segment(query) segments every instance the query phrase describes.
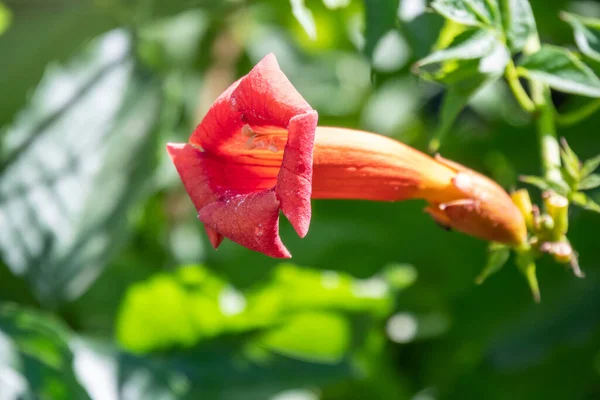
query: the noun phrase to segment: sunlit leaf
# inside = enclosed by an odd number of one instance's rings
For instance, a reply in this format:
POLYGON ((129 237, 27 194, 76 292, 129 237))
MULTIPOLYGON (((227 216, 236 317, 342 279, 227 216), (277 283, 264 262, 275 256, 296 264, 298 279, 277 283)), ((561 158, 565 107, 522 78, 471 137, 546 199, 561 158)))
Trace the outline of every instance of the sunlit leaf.
POLYGON ((577 182, 581 179, 580 172, 581 164, 579 159, 575 152, 571 149, 566 140, 562 139, 561 142, 562 146, 560 152, 563 166, 568 175, 573 182, 577 182))
POLYGON ((0 2, 0 35, 2 35, 9 27, 12 21, 12 14, 10 10, 4 4, 0 2))
POLYGON ((594 172, 600 165, 600 155, 599 155, 587 160, 584 162, 580 172, 582 177, 585 177, 594 172))
POLYGON ((562 195, 567 195, 571 190, 569 186, 564 181, 556 182, 551 182, 541 177, 533 176, 527 176, 523 175, 519 177, 519 180, 523 182, 534 186, 538 188, 543 191, 552 190, 562 195))
POLYGON ((92 1, 62 1, 59 7, 54 7, 48 13, 48 2, 32 2, 26 3, 11 1, 1 2, 10 5, 12 15, 10 28, 0 35, 0 53, 3 60, 11 60, 0 62, 0 75, 2 83, 2 96, 0 96, 0 128, 12 122, 16 113, 23 107, 45 72, 47 65, 53 62, 61 62, 69 57, 82 46, 98 35, 116 27, 118 20, 107 13, 105 8, 95 7, 92 1))
POLYGON ((528 40, 537 34, 536 24, 529 0, 499 0, 502 14, 502 20, 506 37, 510 48, 513 52, 519 52, 523 50, 528 40))
POLYGON ((587 195, 581 192, 577 192, 571 196, 570 200, 575 204, 587 210, 588 210, 600 213, 600 205, 599 205, 587 195))
POLYGON ((600 97, 600 80, 589 67, 568 50, 564 48, 548 45, 543 45, 539 51, 523 58, 518 69, 519 73, 523 76, 544 83, 557 90, 568 93, 591 97, 600 97))
POLYGON ((351 336, 351 327, 348 320, 339 314, 329 313, 305 312, 291 316, 278 328, 272 329, 257 338, 257 343, 268 348, 272 351, 298 359, 317 362, 335 363, 342 360, 349 348, 351 336))
POLYGON ((487 262, 484 268, 480 274, 476 279, 476 283, 479 284, 483 283, 488 277, 497 272, 505 265, 509 258, 510 254, 510 249, 505 246, 490 246, 488 253, 488 257, 487 262))
POLYGON ((599 62, 600 62, 600 19, 584 17, 569 13, 563 12, 561 15, 562 19, 569 23, 573 29, 576 43, 583 54, 599 62))
POLYGON ((127 237, 126 218, 128 210, 140 197, 151 176, 155 140, 154 129, 158 114, 160 89, 157 81, 148 79, 136 69, 130 54, 131 44, 129 35, 122 31, 114 31, 97 40, 64 68, 51 67, 36 91, 27 110, 23 111, 3 137, 3 152, 0 156, 0 252, 4 261, 15 274, 25 277, 39 298, 48 306, 79 297, 99 274, 107 261, 127 237))
POLYGON ((521 182, 527 183, 536 187, 543 191, 548 190, 552 188, 550 184, 544 179, 540 177, 534 176, 526 176, 524 175, 519 178, 521 182))
POLYGON ((416 72, 423 78, 451 85, 483 76, 496 77, 502 74, 506 65, 510 58, 508 50, 495 32, 488 30, 482 30, 474 28, 466 31, 457 36, 452 42, 449 47, 435 52, 415 64, 416 72))
POLYGON ((432 8, 445 17, 461 24, 473 26, 478 25, 492 26, 499 21, 498 5, 496 0, 434 0, 431 4, 432 8))
POLYGON ((577 186, 579 190, 588 190, 596 188, 600 186, 600 175, 598 174, 591 174, 581 180, 577 186))
POLYGON ((310 39, 315 40, 317 35, 316 28, 316 24, 313 15, 311 11, 305 4, 305 0, 289 0, 292 8, 292 13, 298 22, 303 28, 306 33, 310 39))
POLYGON ((329 9, 337 9, 346 7, 350 4, 351 0, 323 0, 324 5, 329 9))
MULTIPOLYGON (((291 264, 281 264, 275 271, 272 279, 246 291, 239 291, 200 266, 191 266, 178 269, 175 274, 157 274, 153 278, 132 286, 123 300, 117 320, 117 340, 126 348, 137 353, 174 347, 190 347, 204 340, 228 333, 243 332, 259 329, 287 330, 286 326, 294 321, 298 314, 313 313, 337 313, 340 317, 346 315, 367 315, 377 318, 385 317, 392 311, 393 299, 392 294, 409 286, 416 278, 414 270, 408 266, 391 266, 385 269, 382 274, 360 280, 343 273, 300 268, 291 264)), ((318 353, 326 352, 321 349, 318 353)))
POLYGON ((55 319, 45 315, 20 308, 17 304, 0 303, 0 396, 4 399, 36 399, 40 398, 65 399, 71 398, 84 399, 89 399, 88 394, 79 382, 73 369, 73 354, 70 348, 69 334, 65 328, 55 319))

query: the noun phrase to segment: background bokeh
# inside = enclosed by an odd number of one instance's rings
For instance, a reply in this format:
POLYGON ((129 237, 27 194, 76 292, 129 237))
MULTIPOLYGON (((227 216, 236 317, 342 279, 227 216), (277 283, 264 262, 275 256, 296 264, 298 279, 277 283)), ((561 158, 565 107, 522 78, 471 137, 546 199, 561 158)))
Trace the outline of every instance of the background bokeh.
MULTIPOLYGON (((424 203, 413 201, 395 204, 354 201, 314 201, 311 228, 306 238, 300 240, 284 220, 280 232, 294 258, 284 264, 227 241, 214 252, 164 148, 167 141, 184 142, 219 93, 269 52, 275 53, 283 71, 320 116, 320 124, 364 129, 388 135, 423 150, 437 124, 442 88, 415 78, 410 65, 430 52, 443 21, 426 10, 424 0, 394 0, 3 0, 0 5, 0 399, 417 399, 600 399, 600 272, 598 238, 600 215, 573 209, 569 234, 587 278, 579 279, 547 259, 538 265, 542 304, 534 304, 525 281, 512 262, 480 286, 473 282, 486 261, 486 243, 438 228, 422 211, 424 203)), ((540 164, 535 133, 528 116, 519 110, 504 82, 499 81, 478 92, 440 148, 441 154, 487 174, 508 188, 518 187, 518 174, 539 174, 540 164)), ((535 0, 531 2, 543 42, 573 47, 572 29, 557 18, 561 9, 600 17, 600 6, 594 1, 535 0)), ((599 114, 560 133, 584 160, 600 151, 599 114)), ((559 108, 573 100, 558 94, 554 99, 559 108)))

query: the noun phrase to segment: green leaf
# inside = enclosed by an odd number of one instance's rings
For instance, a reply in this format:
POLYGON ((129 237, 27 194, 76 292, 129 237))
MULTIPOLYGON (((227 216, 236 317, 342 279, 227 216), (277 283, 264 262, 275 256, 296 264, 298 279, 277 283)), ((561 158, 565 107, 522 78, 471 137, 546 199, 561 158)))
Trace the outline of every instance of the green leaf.
POLYGON ((0 35, 7 31, 12 21, 12 13, 4 4, 0 2, 0 35))
POLYGON ((551 185, 548 181, 543 178, 535 176, 529 176, 523 175, 519 177, 519 180, 523 182, 534 186, 538 188, 543 191, 549 190, 553 189, 551 185))
POLYGON ((347 7, 350 4, 351 0, 323 0, 324 5, 329 9, 333 10, 334 9, 338 9, 347 7))
POLYGON ((492 26, 499 21, 498 5, 496 0, 435 0, 431 3, 431 7, 446 18, 464 25, 473 26, 492 26))
MULTIPOLYGON (((345 379, 360 378, 362 371, 352 360, 346 359, 333 363, 323 363, 295 360, 270 351, 257 340, 261 332, 233 334, 209 340, 191 348, 144 355, 136 355, 125 352, 110 342, 86 338, 77 340, 74 347, 76 354, 81 354, 78 375, 94 399, 119 398, 130 400, 228 399, 260 400, 273 398, 278 392, 304 386, 323 385, 345 379)), ((86 397, 67 396, 63 399, 77 399, 86 397)))
POLYGON ((567 93, 591 97, 600 97, 600 80, 589 67, 568 50, 563 48, 549 45, 543 45, 539 51, 523 58, 518 69, 519 74, 528 78, 534 80, 547 84, 554 89, 567 93))
POLYGON ((573 29, 576 44, 582 53, 594 60, 600 62, 600 19, 594 18, 589 18, 565 12, 561 13, 562 19, 569 23, 573 29))
POLYGON ((176 346, 189 347, 202 341, 224 334, 262 329, 284 330, 301 313, 336 313, 340 316, 353 315, 364 315, 376 318, 386 317, 391 311, 393 303, 392 294, 410 285, 415 279, 414 269, 407 266, 389 266, 381 274, 362 280, 343 273, 300 268, 292 264, 281 264, 275 269, 273 278, 250 290, 240 292, 201 266, 192 266, 181 268, 174 274, 157 274, 153 278, 132 286, 127 293, 121 305, 117 322, 117 339, 124 348, 139 353, 176 346))
POLYGON ((494 78, 502 75, 504 69, 510 58, 508 50, 494 31, 472 28, 458 35, 452 42, 448 48, 436 51, 415 64, 415 72, 424 78, 446 84, 453 85, 477 78, 486 77, 494 78))
POLYGON ((391 30, 396 28, 397 16, 397 12, 400 0, 364 0, 365 12, 365 46, 364 51, 367 56, 371 59, 379 41, 383 36, 391 30))
POLYGON ((74 369, 74 356, 72 352, 69 333, 64 326, 54 319, 46 315, 24 309, 14 304, 0 302, 0 370, 3 374, 0 378, 0 397, 10 399, 36 399, 40 398, 55 399, 89 399, 89 395, 79 382, 74 369))
POLYGON ((588 196, 582 192, 576 192, 570 197, 570 201, 575 204, 587 210, 594 211, 600 213, 600 206, 595 202, 588 196))
POLYGON ((598 174, 590 174, 582 180, 581 180, 577 186, 578 190, 588 190, 596 188, 600 186, 600 175, 598 174))
POLYGON ((540 291, 538 282, 536 274, 536 266, 535 261, 531 253, 527 252, 517 253, 515 261, 519 269, 523 274, 527 281, 534 300, 538 303, 541 301, 540 291))
POLYGON ((348 321, 339 314, 329 313, 306 312, 293 315, 282 324, 280 328, 270 330, 256 339, 257 343, 277 353, 289 356, 296 359, 325 363, 335 363, 342 360, 349 348, 351 336, 351 327, 348 321))
POLYGON ((452 128, 456 120, 472 96, 483 86, 488 82, 484 79, 475 79, 467 85, 456 85, 448 87, 443 99, 440 114, 439 126, 429 144, 429 151, 434 152, 438 151, 443 139, 452 128))
POLYGON ((488 253, 488 257, 486 265, 483 270, 480 274, 476 279, 476 283, 479 284, 483 283, 488 277, 497 272, 505 265, 508 260, 510 256, 510 249, 505 246, 500 246, 494 245, 490 247, 488 253))
POLYGON ((513 53, 521 52, 528 41, 537 35, 537 28, 533 12, 530 4, 528 0, 500 0, 500 5, 502 13, 502 19, 504 30, 508 43, 509 47, 513 53))
POLYGON ((579 182, 581 177, 580 172, 581 164, 579 159, 575 152, 571 149, 564 137, 561 141, 562 146, 560 150, 562 162, 563 167, 570 178, 573 182, 579 182))
POLYGON ((0 63, 0 75, 2 82, 2 96, 0 96, 0 127, 4 127, 11 122, 18 111, 24 107, 32 92, 41 79, 48 64, 65 60, 84 45, 98 35, 116 27, 118 23, 117 19, 110 16, 105 7, 96 7, 92 1, 82 1, 64 0, 59 7, 53 8, 52 12, 47 12, 48 2, 32 2, 23 7, 12 1, 3 3, 13 3, 10 29, 6 30, 0 37, 0 52, 2 59, 11 61, 0 63))
POLYGON ((519 180, 525 183, 530 184, 538 188, 543 191, 551 190, 566 197, 571 191, 571 188, 567 183, 562 180, 558 182, 554 181, 549 181, 541 177, 533 176, 529 176, 523 175, 519 177, 519 180))
POLYGON ((581 177, 585 177, 589 175, 595 171, 600 165, 600 155, 597 156, 587 160, 584 162, 580 172, 581 176, 581 177))
POLYGON ((151 177, 156 146, 155 126, 160 107, 160 86, 158 81, 149 79, 136 68, 130 52, 132 43, 128 34, 123 31, 113 31, 98 39, 63 68, 50 68, 32 98, 30 107, 21 114, 3 138, 3 152, 0 156, 0 255, 13 273, 26 279, 41 302, 49 308, 80 296, 94 280, 114 253, 123 243, 127 236, 126 217, 131 208, 141 196, 151 177))
POLYGON ((293 15, 302 27, 306 33, 312 40, 316 40, 316 24, 313 16, 311 11, 305 4, 305 0, 290 0, 293 15))

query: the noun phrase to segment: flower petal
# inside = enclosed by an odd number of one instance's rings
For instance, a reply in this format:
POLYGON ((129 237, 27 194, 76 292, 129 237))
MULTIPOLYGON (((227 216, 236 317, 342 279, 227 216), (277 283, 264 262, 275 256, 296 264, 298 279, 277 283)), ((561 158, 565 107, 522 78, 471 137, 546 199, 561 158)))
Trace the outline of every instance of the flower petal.
POLYGON ((231 95, 232 104, 236 110, 243 114, 245 121, 253 125, 273 125, 287 128, 292 118, 299 115, 314 111, 294 87, 281 70, 274 55, 269 53, 241 80, 231 95))
POLYGON ((217 98, 200 123, 189 138, 190 143, 199 147, 216 155, 223 154, 229 154, 228 148, 232 147, 236 148, 243 146, 244 138, 238 134, 244 124, 242 118, 242 114, 233 107, 231 99, 232 92, 236 89, 243 78, 234 83, 217 98))
POLYGON ((272 189, 260 192, 249 194, 229 196, 203 207, 199 213, 200 220, 208 226, 228 238, 252 250, 260 252, 272 257, 283 258, 291 258, 290 254, 281 241, 278 233, 279 223, 279 210, 280 204, 272 189))
POLYGON ((288 139, 275 191, 281 203, 282 210, 300 237, 304 237, 308 232, 311 216, 311 205, 313 150, 314 135, 317 124, 318 116, 315 111, 292 117, 288 129, 288 139))
MULTIPOLYGON (((216 166, 211 167, 211 161, 206 159, 201 151, 188 144, 167 143, 167 150, 178 172, 186 190, 196 209, 198 211, 207 204, 216 201, 218 197, 218 189, 215 187, 211 187, 208 170, 214 173, 218 173, 220 169, 216 166)), ((213 248, 217 249, 224 238, 220 233, 205 225, 205 228, 210 242, 213 248)))
POLYGON ((186 190, 195 207, 198 211, 207 204, 216 201, 220 194, 220 190, 213 182, 219 181, 223 174, 222 168, 213 160, 206 157, 205 153, 189 144, 167 143, 167 150, 178 172, 186 190))

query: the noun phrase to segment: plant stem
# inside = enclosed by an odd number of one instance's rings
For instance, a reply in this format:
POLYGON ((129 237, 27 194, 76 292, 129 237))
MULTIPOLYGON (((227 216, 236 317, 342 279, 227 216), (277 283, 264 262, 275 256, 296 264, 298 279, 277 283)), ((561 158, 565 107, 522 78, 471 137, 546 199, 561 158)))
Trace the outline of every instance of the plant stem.
POLYGON ((510 87, 515 97, 522 108, 527 112, 532 113, 536 110, 536 106, 524 89, 519 80, 518 74, 513 61, 511 60, 507 65, 506 69, 505 76, 510 87))
POLYGON ((574 125, 585 119, 595 113, 600 107, 600 99, 595 99, 584 106, 573 111, 563 114, 557 114, 556 119, 557 123, 564 126, 574 125))
POLYGON ((536 82, 532 82, 532 91, 538 114, 537 124, 538 136, 540 147, 542 166, 544 177, 551 182, 561 182, 562 178, 560 170, 561 166, 560 148, 556 131, 554 107, 551 102, 549 88, 545 85, 536 82))
MULTIPOLYGON (((550 90, 548 85, 532 80, 530 81, 531 87, 532 99, 535 105, 535 109, 537 114, 537 124, 538 138, 540 145, 540 152, 542 164, 543 175, 548 181, 555 182, 562 182, 560 148, 556 131, 556 112, 550 96, 550 90)), ((531 54, 536 52, 542 47, 538 37, 525 47, 524 54, 531 54)))

